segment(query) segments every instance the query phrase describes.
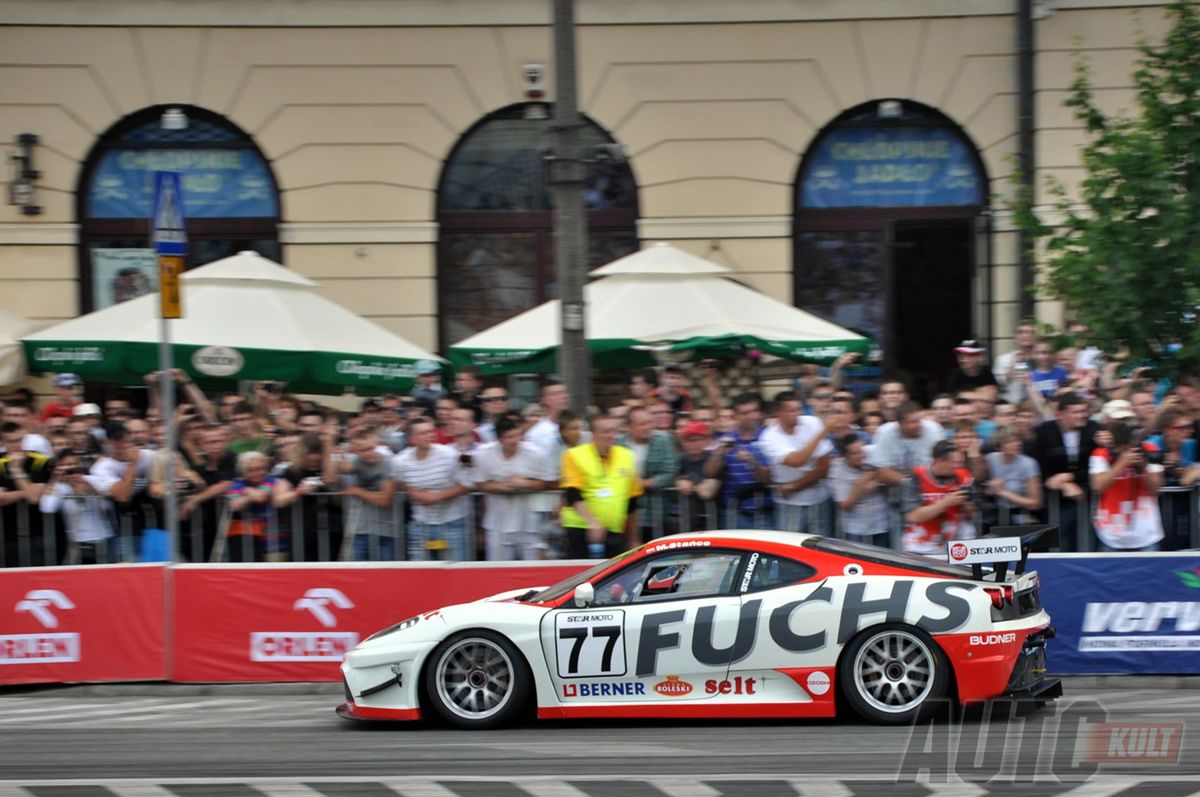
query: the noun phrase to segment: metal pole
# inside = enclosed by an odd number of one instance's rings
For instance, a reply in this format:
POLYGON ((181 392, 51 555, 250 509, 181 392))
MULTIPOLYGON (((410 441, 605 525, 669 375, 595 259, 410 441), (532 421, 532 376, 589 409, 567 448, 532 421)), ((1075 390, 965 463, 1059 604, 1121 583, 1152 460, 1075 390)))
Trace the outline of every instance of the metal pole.
MULTIPOLYGON (((1035 57, 1032 0, 1018 0, 1016 41, 1017 49, 1017 93, 1018 97, 1017 120, 1018 128, 1017 161, 1020 190, 1028 193, 1030 201, 1034 199, 1036 191, 1035 168, 1035 144, 1034 63, 1035 57)), ((1035 280, 1033 256, 1030 250, 1035 241, 1024 229, 1018 231, 1018 305, 1020 318, 1030 318, 1034 311, 1034 296, 1030 290, 1035 280)))
POLYGON ((555 97, 554 110, 555 153, 551 163, 551 178, 554 213, 555 258, 561 307, 561 343, 558 355, 558 372, 569 393, 571 409, 583 414, 591 402, 590 365, 585 332, 586 311, 583 293, 584 273, 586 262, 586 222, 583 199, 586 174, 581 142, 581 123, 577 107, 574 14, 574 0, 554 0, 555 97))
POLYGON ((159 353, 159 371, 160 405, 167 432, 166 442, 167 456, 165 477, 166 483, 166 492, 164 498, 165 527, 168 533, 169 561, 175 561, 177 557, 179 531, 178 526, 178 497, 174 453, 177 448, 177 432, 175 420, 175 393, 173 376, 171 372, 173 365, 170 338, 169 319, 164 318, 160 320, 161 338, 159 353))

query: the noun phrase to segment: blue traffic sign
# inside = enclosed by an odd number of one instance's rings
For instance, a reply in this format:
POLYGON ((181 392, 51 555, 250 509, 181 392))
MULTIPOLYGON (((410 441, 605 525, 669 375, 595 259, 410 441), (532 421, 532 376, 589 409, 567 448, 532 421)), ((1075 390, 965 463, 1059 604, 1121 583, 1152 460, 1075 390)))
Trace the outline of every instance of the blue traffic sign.
POLYGON ((155 197, 152 221, 154 245, 157 255, 185 256, 187 251, 187 241, 179 173, 159 171, 155 173, 155 197))

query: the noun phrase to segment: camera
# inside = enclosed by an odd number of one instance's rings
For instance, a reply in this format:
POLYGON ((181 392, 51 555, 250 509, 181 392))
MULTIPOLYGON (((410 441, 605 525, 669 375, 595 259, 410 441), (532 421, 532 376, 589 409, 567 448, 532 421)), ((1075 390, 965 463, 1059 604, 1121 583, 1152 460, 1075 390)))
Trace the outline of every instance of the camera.
POLYGON ((1015 374, 1021 375, 1027 373, 1029 370, 1029 366, 1027 362, 1022 361, 1014 364, 1012 369, 1015 374))
POLYGON ((63 469, 63 475, 68 476, 75 476, 84 475, 89 472, 86 467, 75 465, 77 466, 70 466, 63 469))
POLYGON ((469 453, 462 453, 460 456, 460 463, 465 466, 470 467, 473 465, 473 456, 469 453))
POLYGON ((315 477, 306 477, 300 482, 300 486, 316 490, 324 487, 324 482, 322 478, 314 476, 315 477))

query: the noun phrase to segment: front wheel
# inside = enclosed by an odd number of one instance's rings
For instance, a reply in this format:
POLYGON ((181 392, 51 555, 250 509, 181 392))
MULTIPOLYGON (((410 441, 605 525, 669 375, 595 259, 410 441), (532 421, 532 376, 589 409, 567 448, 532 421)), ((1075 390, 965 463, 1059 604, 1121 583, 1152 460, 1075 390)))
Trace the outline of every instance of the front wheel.
POLYGON ((898 724, 909 723, 925 715, 946 694, 949 677, 949 664, 941 650, 925 632, 913 627, 897 624, 888 624, 867 629, 853 639, 843 654, 839 677, 843 696, 854 711, 868 721, 884 724, 898 724))
POLYGON ((514 721, 527 703, 531 687, 531 675, 519 651, 503 636, 489 631, 477 630, 456 635, 443 642, 433 653, 425 672, 427 694, 436 712, 449 723, 465 729, 485 729, 499 727, 514 721))

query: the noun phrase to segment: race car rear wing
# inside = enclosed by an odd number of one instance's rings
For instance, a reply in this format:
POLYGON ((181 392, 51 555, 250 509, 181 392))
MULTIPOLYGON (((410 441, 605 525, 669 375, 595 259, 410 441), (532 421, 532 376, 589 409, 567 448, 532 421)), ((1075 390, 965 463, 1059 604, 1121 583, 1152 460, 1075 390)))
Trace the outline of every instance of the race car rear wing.
MULTIPOLYGON (((1059 528, 1057 524, 1039 525, 1030 524, 1017 526, 994 526, 988 534, 970 542, 974 543, 1018 539, 1020 548, 1019 556, 1014 565, 1014 578, 1025 573, 1028 555, 1036 543, 1043 549, 1059 545, 1059 528)), ((1001 582, 1006 580, 1009 562, 1014 560, 1008 557, 991 562, 995 582, 1001 582)), ((990 563, 986 561, 972 561, 972 572, 974 580, 981 580, 983 576, 983 565, 990 563)))

